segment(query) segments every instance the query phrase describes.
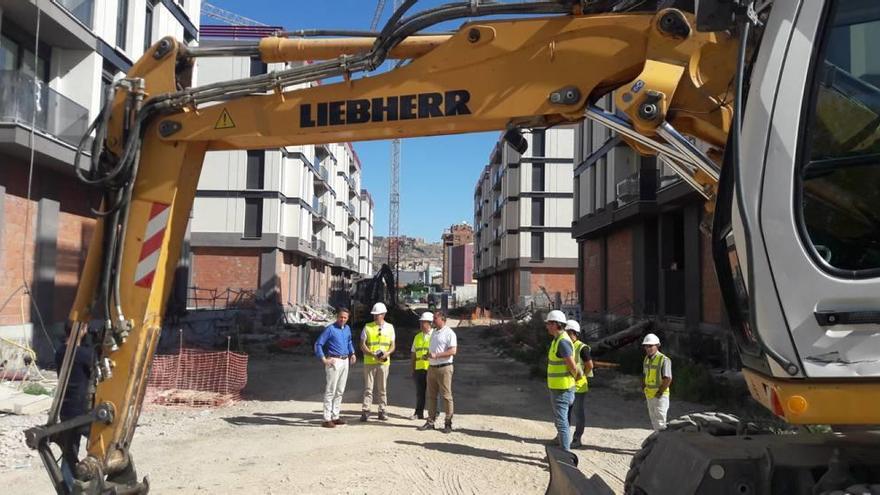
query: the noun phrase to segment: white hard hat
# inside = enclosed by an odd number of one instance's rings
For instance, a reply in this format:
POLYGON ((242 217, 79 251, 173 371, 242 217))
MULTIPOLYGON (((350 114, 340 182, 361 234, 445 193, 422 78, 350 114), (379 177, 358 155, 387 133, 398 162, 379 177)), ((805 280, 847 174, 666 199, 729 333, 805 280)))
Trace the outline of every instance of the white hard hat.
POLYGON ((573 331, 576 333, 580 333, 581 331, 579 322, 575 320, 568 320, 566 323, 565 330, 569 331, 567 330, 573 331))
POLYGON ((433 313, 429 312, 423 312, 419 320, 421 322, 423 321, 432 322, 434 317, 433 313))
POLYGON ((657 335, 656 335, 652 333, 648 333, 643 340, 641 345, 660 345, 660 341, 657 335))
POLYGON ((380 302, 376 302, 378 303, 375 303, 373 307, 372 306, 371 314, 375 315, 379 314, 383 314, 387 313, 387 309, 384 303, 380 302))
POLYGON ((558 310, 551 310, 547 315, 545 322, 556 322, 560 323, 564 325, 567 321, 566 316, 562 311, 558 310))

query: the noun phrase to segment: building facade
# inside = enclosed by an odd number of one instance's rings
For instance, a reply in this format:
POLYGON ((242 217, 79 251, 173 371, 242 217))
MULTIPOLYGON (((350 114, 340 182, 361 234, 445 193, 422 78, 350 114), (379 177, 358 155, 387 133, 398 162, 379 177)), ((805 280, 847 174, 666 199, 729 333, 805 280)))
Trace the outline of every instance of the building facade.
MULTIPOLYGON (((656 321, 660 331, 667 331, 674 342, 676 331, 700 330, 699 334, 710 336, 705 345, 713 348, 720 361, 728 359, 730 350, 719 348, 725 339, 712 339, 723 327, 722 302, 712 263, 710 239, 704 232, 710 219, 704 199, 673 172, 661 159, 640 156, 604 126, 585 120, 578 126, 576 134, 575 199, 575 218, 573 232, 578 248, 578 293, 585 318, 608 322, 621 321, 614 330, 619 330, 634 318, 649 318, 656 321)), ((613 108, 608 96, 602 104, 607 108, 613 108)))
POLYGON ((73 302, 85 258, 96 225, 91 209, 100 206, 100 192, 77 181, 74 174, 74 152, 79 141, 103 104, 105 88, 124 74, 154 41, 169 35, 188 42, 197 39, 200 1, 100 0, 61 0, 53 1, 0 1, 0 268, 0 336, 32 343, 42 362, 51 359, 50 341, 63 334, 62 329, 73 302), (30 170, 31 130, 33 134, 33 174, 30 170))
MULTIPOLYGON (((348 305, 353 278, 369 275, 368 267, 372 260, 372 227, 373 205, 368 193, 360 187, 362 164, 349 142, 322 145, 294 146, 277 149, 210 152, 206 155, 193 209, 190 240, 191 266, 189 307, 198 306, 203 299, 226 293, 252 292, 258 300, 287 305, 348 305)), ((245 57, 198 59, 197 68, 202 84, 251 76, 282 68, 284 64, 267 65, 245 57)), ((217 40, 206 40, 201 46, 209 46, 217 40)))
POLYGON ((473 243, 474 235, 474 230, 472 226, 465 222, 453 225, 448 229, 444 231, 441 237, 442 247, 442 289, 447 290, 456 285, 462 285, 461 283, 457 284, 453 283, 453 276, 452 251, 453 247, 460 246, 473 243))
POLYGON ((537 130, 524 135, 529 149, 521 155, 505 140, 499 139, 490 156, 489 162, 478 180, 474 194, 475 210, 474 269, 478 287, 477 301, 480 306, 502 310, 517 306, 545 303, 547 294, 556 299, 569 299, 575 289, 575 274, 578 256, 577 247, 571 232, 573 206, 572 171, 574 144, 574 128, 563 126, 546 130, 537 130))
POLYGON ((475 283, 474 274, 474 246, 473 242, 463 244, 449 247, 450 271, 449 269, 450 286, 455 287, 459 287, 475 283))
POLYGON ((358 262, 358 270, 361 275, 370 275, 374 272, 373 265, 373 234, 375 210, 375 205, 372 197, 366 189, 362 189, 360 195, 360 201, 359 216, 360 220, 359 237, 359 242, 360 246, 358 262))

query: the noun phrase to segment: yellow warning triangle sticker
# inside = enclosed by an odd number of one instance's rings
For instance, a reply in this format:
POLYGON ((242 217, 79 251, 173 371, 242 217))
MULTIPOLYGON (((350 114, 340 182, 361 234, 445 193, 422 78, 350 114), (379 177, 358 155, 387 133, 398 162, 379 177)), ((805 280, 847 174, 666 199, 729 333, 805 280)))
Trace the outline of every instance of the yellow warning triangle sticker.
POLYGON ((234 122, 231 118, 227 110, 224 108, 222 111, 220 116, 216 122, 214 129, 226 129, 235 128, 236 126, 234 122))

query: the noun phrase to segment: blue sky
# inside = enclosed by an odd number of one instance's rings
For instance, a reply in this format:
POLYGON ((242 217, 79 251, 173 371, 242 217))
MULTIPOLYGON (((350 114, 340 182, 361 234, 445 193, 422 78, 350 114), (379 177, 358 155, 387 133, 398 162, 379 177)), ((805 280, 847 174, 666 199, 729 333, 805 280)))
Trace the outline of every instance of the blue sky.
MULTIPOLYGON (((476 181, 487 161, 491 149, 498 137, 497 132, 451 136, 405 139, 401 143, 400 212, 400 234, 438 241, 443 229, 454 223, 473 220, 473 193, 476 181)), ((369 29, 377 1, 371 0, 209 0, 215 6, 270 25, 277 25, 289 30, 314 28, 369 29)), ((376 205, 375 216, 375 235, 386 235, 388 231, 388 219, 390 179, 390 141, 356 142, 355 148, 363 164, 362 184, 372 193, 376 205)), ((449 2, 440 0, 421 0, 410 12, 449 2)), ((391 14, 393 0, 387 0, 380 24, 380 28, 391 14)), ((450 30, 460 23, 438 27, 450 30)), ((220 23, 211 19, 203 18, 204 23, 220 23)))

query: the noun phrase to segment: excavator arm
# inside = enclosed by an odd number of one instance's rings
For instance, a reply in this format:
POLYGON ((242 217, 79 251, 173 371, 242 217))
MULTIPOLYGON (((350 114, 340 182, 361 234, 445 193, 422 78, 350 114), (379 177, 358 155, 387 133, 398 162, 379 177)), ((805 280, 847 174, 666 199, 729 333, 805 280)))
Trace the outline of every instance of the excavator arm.
POLYGON ((691 136, 718 150, 724 146, 732 115, 730 89, 735 70, 736 40, 726 33, 697 33, 692 16, 672 8, 653 13, 607 13, 592 5, 609 2, 537 2, 518 4, 456 3, 403 18, 414 1, 409 0, 375 38, 321 39, 272 37, 251 46, 190 48, 169 37, 154 44, 115 87, 115 94, 92 128, 95 132, 90 171, 81 178, 104 188, 104 202, 70 318, 72 323, 67 356, 60 372, 60 390, 64 390, 76 345, 90 345, 96 349, 94 409, 87 417, 59 421, 62 394, 58 394, 47 425, 27 431, 29 445, 38 449, 59 493, 68 492, 48 445, 58 433, 83 424, 91 424, 87 456, 76 465, 77 486, 84 491, 145 492, 149 486, 137 480, 129 451, 145 392, 147 378, 205 153, 210 150, 256 149, 305 144, 397 138, 548 126, 579 121, 587 116, 614 128, 639 151, 664 157, 705 197, 713 198, 720 167, 684 136, 691 136), (312 61, 260 76, 196 87, 189 83, 195 58, 211 56, 253 56, 268 62, 312 61), (440 22, 498 14, 517 14, 531 17, 466 23, 452 35, 419 36, 419 31, 440 22), (593 106, 600 97, 614 91, 617 114, 593 106), (365 75, 392 57, 409 62, 378 75, 365 75), (315 84, 329 78, 339 78, 333 84, 315 84))

